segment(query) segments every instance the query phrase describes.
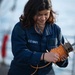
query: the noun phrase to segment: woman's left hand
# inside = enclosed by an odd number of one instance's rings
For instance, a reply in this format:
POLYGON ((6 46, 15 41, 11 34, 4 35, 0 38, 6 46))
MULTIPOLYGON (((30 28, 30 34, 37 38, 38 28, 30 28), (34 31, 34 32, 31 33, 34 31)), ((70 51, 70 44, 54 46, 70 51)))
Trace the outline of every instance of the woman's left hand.
POLYGON ((69 57, 66 55, 62 55, 61 57, 61 61, 63 61, 67 59, 69 57))

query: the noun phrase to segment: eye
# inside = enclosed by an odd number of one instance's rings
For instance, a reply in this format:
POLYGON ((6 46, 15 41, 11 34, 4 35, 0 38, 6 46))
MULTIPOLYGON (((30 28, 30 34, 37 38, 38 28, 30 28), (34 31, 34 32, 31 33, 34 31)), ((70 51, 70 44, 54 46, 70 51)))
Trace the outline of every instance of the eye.
POLYGON ((48 14, 45 14, 46 17, 48 14))
POLYGON ((42 16, 42 14, 38 13, 37 16, 42 16))

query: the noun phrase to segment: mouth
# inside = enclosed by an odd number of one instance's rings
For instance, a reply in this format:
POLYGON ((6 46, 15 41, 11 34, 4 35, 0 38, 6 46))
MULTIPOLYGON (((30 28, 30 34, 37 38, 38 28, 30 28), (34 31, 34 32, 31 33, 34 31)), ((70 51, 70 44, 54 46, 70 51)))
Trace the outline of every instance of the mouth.
POLYGON ((45 20, 43 21, 39 21, 39 23, 44 24, 45 24, 46 21, 45 20))

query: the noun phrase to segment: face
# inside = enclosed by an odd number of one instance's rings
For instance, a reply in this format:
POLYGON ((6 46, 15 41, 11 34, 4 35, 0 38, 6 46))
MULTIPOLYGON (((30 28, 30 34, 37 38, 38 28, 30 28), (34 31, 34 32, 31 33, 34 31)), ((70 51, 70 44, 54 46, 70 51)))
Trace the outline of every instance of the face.
POLYGON ((43 11, 39 11, 34 17, 35 24, 40 25, 45 25, 45 24, 48 19, 50 15, 50 10, 41 10, 43 11))

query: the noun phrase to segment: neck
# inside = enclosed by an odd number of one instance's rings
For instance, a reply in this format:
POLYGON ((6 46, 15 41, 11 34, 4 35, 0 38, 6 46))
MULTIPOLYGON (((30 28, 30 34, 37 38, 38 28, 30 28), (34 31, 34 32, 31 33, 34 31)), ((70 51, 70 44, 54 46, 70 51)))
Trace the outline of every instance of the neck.
POLYGON ((40 34, 42 34, 44 30, 45 25, 35 25, 35 30, 40 34))

